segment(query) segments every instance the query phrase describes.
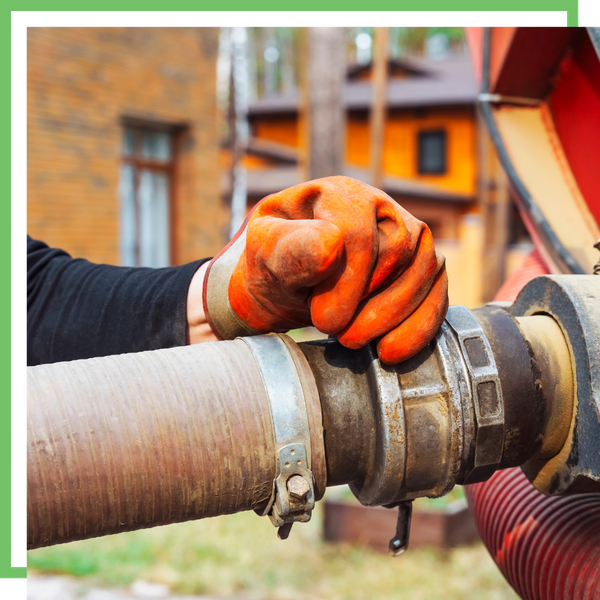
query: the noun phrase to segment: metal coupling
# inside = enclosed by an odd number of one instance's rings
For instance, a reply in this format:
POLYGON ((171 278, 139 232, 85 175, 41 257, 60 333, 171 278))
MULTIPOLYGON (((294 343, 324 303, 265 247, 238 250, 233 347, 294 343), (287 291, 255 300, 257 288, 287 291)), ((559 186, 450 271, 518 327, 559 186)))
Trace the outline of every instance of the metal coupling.
POLYGON ((487 473, 489 467, 499 464, 502 458, 504 441, 504 404, 497 365, 489 342, 479 322, 471 311, 463 306, 451 306, 445 319, 459 343, 463 362, 463 372, 470 384, 465 391, 471 395, 470 399, 474 409, 475 423, 473 441, 475 447, 472 470, 469 475, 471 479, 477 478, 479 473, 487 473))
POLYGON ((539 364, 541 386, 554 392, 545 400, 550 403, 545 438, 552 442, 551 433, 557 438, 553 452, 531 457, 523 467, 524 472, 537 489, 549 495, 600 492, 600 277, 592 275, 549 275, 535 278, 524 287, 510 310, 522 326, 526 320, 549 319, 557 330, 553 337, 562 339, 549 344, 539 331, 531 331, 528 335, 539 364))
POLYGON ((447 318, 436 337, 424 350, 408 361, 392 366, 380 363, 373 345, 357 351, 348 350, 333 340, 299 344, 315 375, 323 410, 329 486, 347 483, 362 504, 391 506, 423 496, 439 497, 470 476, 483 476, 496 467, 502 457, 504 424, 501 389, 493 353, 482 327, 470 311, 460 305, 449 308, 447 318))
MULTIPOLYGON (((380 363, 373 345, 352 352, 333 340, 299 344, 315 375, 323 411, 329 486, 347 483, 362 505, 398 507, 398 521, 396 534, 390 543, 389 553, 398 556, 408 548, 412 500, 421 496, 442 496, 474 468, 473 458, 477 454, 481 463, 489 462, 485 451, 493 447, 493 457, 502 452, 492 445, 493 436, 487 435, 484 425, 495 426, 488 411, 482 410, 482 435, 478 436, 470 372, 462 353, 460 340, 478 340, 482 348, 487 349, 487 370, 476 371, 476 385, 494 381, 493 357, 477 320, 464 307, 451 307, 450 315, 433 342, 418 355, 402 364, 392 366, 380 363)), ((480 367, 476 359, 472 370, 480 367)), ((481 393, 483 403, 488 397, 481 393)))
POLYGON ((553 346, 553 357, 567 351, 566 343, 549 314, 516 318, 503 308, 491 306, 471 311, 462 306, 452 306, 435 339, 417 355, 401 364, 390 366, 380 362, 372 345, 357 351, 348 350, 333 339, 299 344, 315 376, 323 412, 328 485, 347 484, 362 504, 399 508, 397 533, 390 543, 390 554, 399 555, 408 545, 410 522, 410 503, 415 497, 441 497, 456 485, 486 480, 497 470, 539 460, 546 462, 560 452, 567 435, 564 422, 570 418, 573 395, 569 363, 560 371, 544 352, 544 339, 553 346), (541 331, 549 332, 545 338, 533 333, 541 331), (561 411, 566 417, 559 419, 553 417, 561 411))

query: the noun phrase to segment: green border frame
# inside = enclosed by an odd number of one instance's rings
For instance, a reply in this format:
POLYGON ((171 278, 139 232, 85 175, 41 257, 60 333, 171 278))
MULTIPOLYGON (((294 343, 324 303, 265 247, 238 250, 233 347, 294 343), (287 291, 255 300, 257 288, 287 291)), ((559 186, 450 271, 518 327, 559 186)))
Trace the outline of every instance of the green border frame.
MULTIPOLYGON (((5 238, 3 244, 12 243, 12 260, 9 265, 7 250, 3 252, 2 271, 12 271, 13 293, 1 295, 4 318, 0 327, 5 343, 2 347, 4 358, 1 362, 2 374, 6 392, 11 394, 11 402, 5 401, 0 416, 4 433, 0 448, 4 458, 0 463, 0 477, 11 485, 5 485, 0 496, 0 508, 2 516, 0 520, 0 581, 14 580, 23 581, 27 575, 26 567, 13 564, 13 536, 17 528, 14 522, 13 503, 13 487, 19 475, 15 472, 14 457, 19 450, 14 447, 13 430, 14 419, 18 416, 15 410, 13 367, 15 342, 14 338, 14 234, 5 238), (12 342, 11 353, 7 352, 9 336, 12 342), (12 317, 10 324, 7 315, 12 317)), ((5 148, 3 164, 4 181, 11 181, 14 187, 14 152, 8 161, 8 139, 12 142, 10 151, 14 151, 14 137, 18 130, 14 116, 15 70, 20 68, 20 50, 14 47, 14 14, 73 13, 86 14, 93 11, 81 11, 81 3, 70 0, 64 0, 53 3, 52 10, 48 10, 48 3, 41 0, 30 0, 11 13, 10 30, 6 36, 2 36, 4 51, 3 71, 11 76, 12 90, 6 89, 3 95, 4 114, 12 117, 11 125, 6 118, 0 129, 5 148)), ((563 13, 568 27, 578 27, 581 23, 581 9, 580 0, 493 0, 485 5, 486 13, 563 13)), ((385 0, 373 0, 368 13, 364 11, 364 2, 356 0, 336 0, 327 2, 327 11, 323 10, 323 0, 306 0, 302 5, 303 13, 339 12, 361 14, 381 13, 398 15, 411 13, 402 9, 408 2, 385 0)), ((101 13, 116 13, 145 14, 152 8, 156 8, 156 13, 172 14, 177 13, 199 13, 200 4, 193 0, 176 0, 169 11, 160 10, 165 7, 162 2, 143 2, 136 0, 126 2, 126 11, 122 1, 107 0, 101 3, 95 2, 85 8, 101 8, 101 13)), ((481 12, 481 0, 422 0, 419 13, 438 13, 469 14, 481 12)), ((281 15, 279 0, 261 0, 253 4, 254 12, 267 13, 281 15)), ((247 0, 229 0, 225 13, 249 14, 247 0)), ((4 202, 1 207, 2 220, 14 226, 14 189, 12 203, 4 202)))
MULTIPOLYGON (((0 498, 0 579, 27 578, 27 567, 11 567, 11 533, 12 525, 11 502, 11 333, 12 317, 10 309, 11 299, 6 293, 2 298, 0 305, 2 308, 0 320, 0 353, 2 360, 0 393, 4 399, 0 404, 0 481, 5 481, 4 492, 0 498)), ((2 26, 0 30, 5 32, 4 40, 1 44, 3 58, 0 62, 0 78, 9 84, 2 95, 4 99, 2 103, 7 109, 4 124, 0 129, 3 134, 0 154, 3 158, 1 172, 5 190, 10 194, 11 190, 11 168, 12 164, 11 145, 12 116, 11 111, 11 10, 4 13, 8 15, 7 20, 1 19, 2 26)), ((0 217, 4 223, 2 229, 5 233, 0 240, 1 257, 0 272, 5 285, 10 286, 11 264, 11 202, 5 202, 0 205, 0 217)))
MULTIPOLYGON (((567 26, 578 27, 578 0, 488 0, 484 3, 480 0, 419 0, 417 11, 450 11, 454 12, 465 11, 567 11, 567 26)), ((124 3, 116 0, 108 0, 102 3, 96 0, 86 5, 85 11, 164 11, 165 5, 157 0, 142 2, 138 0, 129 0, 124 3)), ((301 11, 364 11, 366 7, 364 0, 304 0, 301 11)), ((218 11, 287 11, 281 7, 281 0, 257 0, 251 4, 246 0, 225 0, 218 11)), ((368 11, 397 11, 416 12, 415 8, 416 0, 375 0, 369 3, 368 11)), ((169 7, 169 11, 199 11, 206 10, 202 1, 177 0, 169 7)), ((82 11, 82 3, 71 0, 59 0, 51 3, 52 11, 82 11)), ((29 0, 14 8, 17 12, 49 10, 48 3, 40 0, 29 0)), ((299 9, 290 7, 289 11, 294 11, 299 9)))

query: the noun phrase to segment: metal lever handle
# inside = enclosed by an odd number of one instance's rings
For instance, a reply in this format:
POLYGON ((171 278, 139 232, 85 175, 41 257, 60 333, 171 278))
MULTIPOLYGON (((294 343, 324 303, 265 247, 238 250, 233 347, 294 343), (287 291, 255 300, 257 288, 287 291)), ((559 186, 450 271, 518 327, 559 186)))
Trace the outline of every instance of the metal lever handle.
POLYGON ((398 508, 398 517, 395 537, 390 540, 388 553, 393 556, 398 556, 404 553, 408 548, 410 532, 410 528, 412 513, 412 501, 400 502, 398 508))

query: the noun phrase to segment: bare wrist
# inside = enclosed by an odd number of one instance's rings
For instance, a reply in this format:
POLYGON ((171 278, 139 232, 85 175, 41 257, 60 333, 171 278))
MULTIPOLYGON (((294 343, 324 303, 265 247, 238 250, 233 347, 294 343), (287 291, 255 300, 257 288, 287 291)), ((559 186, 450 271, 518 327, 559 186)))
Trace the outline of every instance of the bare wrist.
POLYGON ((203 294, 204 282, 209 263, 210 262, 206 262, 197 270, 192 279, 188 290, 187 305, 188 337, 188 344, 194 344, 206 342, 217 341, 218 339, 212 330, 206 317, 203 304, 203 294))

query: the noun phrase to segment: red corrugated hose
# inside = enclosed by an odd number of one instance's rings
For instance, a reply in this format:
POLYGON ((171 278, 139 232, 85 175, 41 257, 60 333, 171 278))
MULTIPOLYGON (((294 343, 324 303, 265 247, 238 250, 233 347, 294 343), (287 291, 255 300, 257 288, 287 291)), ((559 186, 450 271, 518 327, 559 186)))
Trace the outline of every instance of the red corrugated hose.
MULTIPOLYGON (((493 559, 509 583, 523 600, 600 600, 600 493, 560 497, 545 497, 531 485, 519 467, 495 473, 487 482, 466 486, 466 494, 482 539, 493 559)), ((527 281, 548 271, 539 253, 535 250, 502 287, 497 296, 497 300, 512 301, 527 281)))

